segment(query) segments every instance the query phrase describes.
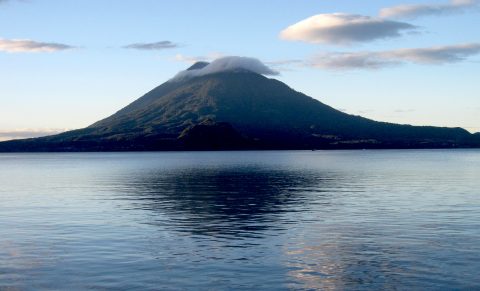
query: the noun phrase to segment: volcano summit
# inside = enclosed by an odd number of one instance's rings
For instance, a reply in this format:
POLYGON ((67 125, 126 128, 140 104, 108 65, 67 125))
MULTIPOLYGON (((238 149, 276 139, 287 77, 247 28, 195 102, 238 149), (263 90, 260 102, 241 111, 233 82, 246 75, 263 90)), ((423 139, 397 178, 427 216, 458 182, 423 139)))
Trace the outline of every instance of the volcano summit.
POLYGON ((0 151, 123 151, 146 150, 223 150, 246 149, 325 149, 398 148, 435 148, 480 147, 480 136, 459 128, 402 125, 375 121, 358 116, 350 115, 326 105, 319 101, 294 90, 282 82, 263 76, 279 74, 255 59, 240 57, 224 57, 209 63, 199 61, 114 114, 85 128, 45 137, 10 141, 0 143, 0 151))

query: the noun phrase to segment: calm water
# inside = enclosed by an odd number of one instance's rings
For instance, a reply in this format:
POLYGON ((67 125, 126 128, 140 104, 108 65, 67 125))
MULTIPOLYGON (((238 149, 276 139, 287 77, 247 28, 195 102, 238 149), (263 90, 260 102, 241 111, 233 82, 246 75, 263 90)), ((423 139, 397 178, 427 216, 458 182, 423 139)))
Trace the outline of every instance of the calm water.
POLYGON ((0 154, 0 290, 155 289, 169 290, 284 289, 360 290, 365 289, 480 289, 480 150, 420 150, 416 151, 331 151, 131 153, 17 154, 0 154))

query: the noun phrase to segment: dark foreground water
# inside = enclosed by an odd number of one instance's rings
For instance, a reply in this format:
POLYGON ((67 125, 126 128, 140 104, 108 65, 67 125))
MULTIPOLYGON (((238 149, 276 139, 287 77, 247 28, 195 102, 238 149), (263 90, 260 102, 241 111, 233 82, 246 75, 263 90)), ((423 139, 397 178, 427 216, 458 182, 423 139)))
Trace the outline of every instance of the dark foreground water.
POLYGON ((165 290, 284 289, 327 290, 396 289, 404 290, 447 289, 480 289, 480 150, 420 150, 416 151, 337 151, 129 153, 21 154, 0 154, 0 290, 160 289, 165 290))

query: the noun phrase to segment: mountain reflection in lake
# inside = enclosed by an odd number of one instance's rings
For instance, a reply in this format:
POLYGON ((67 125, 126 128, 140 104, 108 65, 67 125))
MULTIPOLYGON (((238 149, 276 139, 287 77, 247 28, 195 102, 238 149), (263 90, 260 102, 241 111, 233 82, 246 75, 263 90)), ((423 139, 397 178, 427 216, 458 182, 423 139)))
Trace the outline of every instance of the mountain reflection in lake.
POLYGON ((0 154, 0 290, 79 289, 206 290, 251 289, 352 290, 381 289, 478 289, 480 273, 480 201, 477 193, 480 188, 480 150, 423 150, 417 151, 326 151, 137 153, 19 154, 0 154))
POLYGON ((156 224, 179 231, 189 232, 200 235, 223 236, 237 238, 248 236, 261 236, 271 227, 270 231, 280 232, 298 221, 292 217, 284 216, 287 212, 294 216, 305 215, 314 204, 331 203, 322 191, 318 189, 334 183, 333 177, 323 176, 319 173, 310 171, 304 172, 257 167, 253 167, 240 167, 185 169, 174 171, 141 173, 140 175, 131 177, 124 186, 131 191, 124 199, 130 200, 134 209, 150 210, 154 212, 152 219, 149 223, 156 224))

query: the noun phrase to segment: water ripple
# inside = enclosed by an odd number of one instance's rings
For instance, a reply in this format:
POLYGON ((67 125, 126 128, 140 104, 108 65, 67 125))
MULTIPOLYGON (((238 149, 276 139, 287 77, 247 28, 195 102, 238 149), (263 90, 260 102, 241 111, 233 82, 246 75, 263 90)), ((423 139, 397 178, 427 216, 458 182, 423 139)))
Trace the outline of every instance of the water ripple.
POLYGON ((103 289, 181 290, 242 289, 360 290, 381 289, 479 289, 480 265, 480 151, 476 150, 414 151, 218 152, 146 153, 10 154, 0 154, 0 290, 103 289))

